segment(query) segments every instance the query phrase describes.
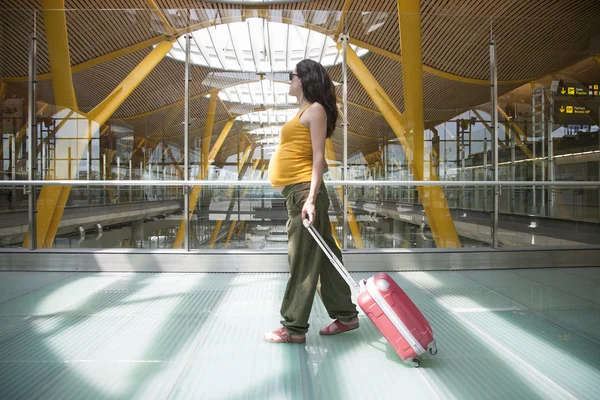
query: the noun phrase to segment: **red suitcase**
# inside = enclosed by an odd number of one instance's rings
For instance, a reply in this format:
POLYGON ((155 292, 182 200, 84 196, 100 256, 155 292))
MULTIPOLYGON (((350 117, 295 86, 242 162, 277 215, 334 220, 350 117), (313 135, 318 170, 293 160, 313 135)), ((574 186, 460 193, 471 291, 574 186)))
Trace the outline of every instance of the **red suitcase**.
POLYGON ((417 357, 427 351, 434 355, 438 352, 432 330, 428 321, 406 294, 388 274, 382 272, 366 280, 361 281, 359 286, 350 275, 343 265, 329 248, 315 228, 305 220, 304 224, 332 263, 354 292, 358 294, 358 303, 360 307, 375 325, 405 363, 418 367, 420 363, 417 357))

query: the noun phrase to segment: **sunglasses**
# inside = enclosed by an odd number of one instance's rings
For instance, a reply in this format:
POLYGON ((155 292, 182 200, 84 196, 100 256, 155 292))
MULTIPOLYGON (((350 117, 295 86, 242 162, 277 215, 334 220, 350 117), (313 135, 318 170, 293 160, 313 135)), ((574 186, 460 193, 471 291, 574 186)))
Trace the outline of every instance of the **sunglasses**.
POLYGON ((296 73, 290 72, 289 76, 289 80, 290 82, 293 78, 293 76, 298 76, 298 74, 296 73))

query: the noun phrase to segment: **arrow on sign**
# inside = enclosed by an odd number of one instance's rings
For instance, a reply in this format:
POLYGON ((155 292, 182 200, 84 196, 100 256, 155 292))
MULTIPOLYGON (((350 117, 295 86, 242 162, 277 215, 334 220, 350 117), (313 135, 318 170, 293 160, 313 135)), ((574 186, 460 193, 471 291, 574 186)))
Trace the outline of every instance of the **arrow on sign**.
POLYGON ((561 91, 561 95, 562 93, 564 95, 566 92, 564 86, 561 91))
POLYGON ((562 114, 565 110, 564 107, 565 106, 561 106, 559 110, 562 114))

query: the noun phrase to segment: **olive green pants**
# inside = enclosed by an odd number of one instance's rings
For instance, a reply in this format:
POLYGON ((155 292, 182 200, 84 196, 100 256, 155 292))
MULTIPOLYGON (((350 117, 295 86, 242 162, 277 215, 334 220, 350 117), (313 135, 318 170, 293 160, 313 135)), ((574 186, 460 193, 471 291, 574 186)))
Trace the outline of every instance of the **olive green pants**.
MULTIPOLYGON (((352 302, 350 288, 331 263, 309 232, 303 225, 301 218, 301 212, 310 190, 310 182, 286 186, 283 191, 285 205, 288 215, 287 227, 288 239, 288 258, 291 276, 288 282, 281 307, 282 323, 290 335, 300 335, 306 333, 309 327, 309 318, 317 286, 319 279, 321 286, 320 295, 327 312, 332 319, 338 318, 343 321, 349 321, 358 315, 356 307, 352 302)), ((342 255, 332 236, 328 210, 330 202, 325 186, 323 182, 315 199, 316 216, 314 223, 315 227, 338 258, 342 261, 342 255)))

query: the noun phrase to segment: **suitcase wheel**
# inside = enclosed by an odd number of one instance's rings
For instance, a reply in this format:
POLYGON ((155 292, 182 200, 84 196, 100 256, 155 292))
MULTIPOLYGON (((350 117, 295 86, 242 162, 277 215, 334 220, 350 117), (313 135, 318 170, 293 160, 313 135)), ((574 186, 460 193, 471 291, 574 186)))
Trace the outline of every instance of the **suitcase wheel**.
POLYGON ((406 363, 415 367, 416 368, 418 368, 420 365, 420 360, 416 358, 412 358, 414 359, 409 359, 405 360, 405 364, 406 363))
POLYGON ((432 341, 428 346, 428 350, 431 355, 436 355, 437 353, 437 349, 435 341, 432 341))

